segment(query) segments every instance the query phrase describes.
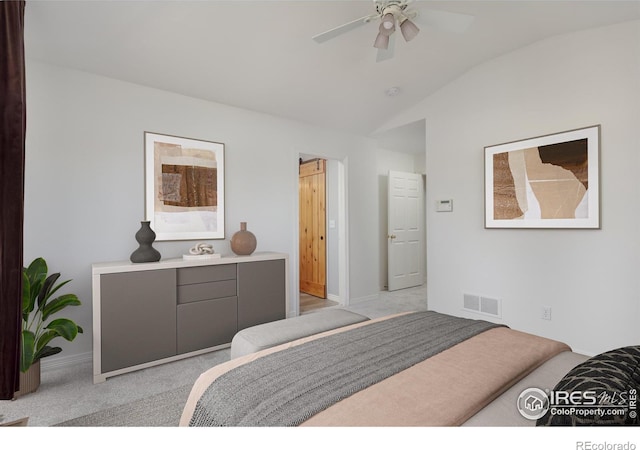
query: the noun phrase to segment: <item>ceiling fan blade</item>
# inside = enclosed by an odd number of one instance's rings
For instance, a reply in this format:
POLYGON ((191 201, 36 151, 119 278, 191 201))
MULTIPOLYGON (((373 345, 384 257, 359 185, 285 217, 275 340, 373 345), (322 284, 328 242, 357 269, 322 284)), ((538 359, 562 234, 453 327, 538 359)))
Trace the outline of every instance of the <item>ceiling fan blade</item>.
POLYGON ((335 28, 319 34, 313 37, 313 40, 318 43, 322 43, 354 29, 358 27, 367 23, 373 19, 379 17, 378 13, 373 15, 368 15, 344 24, 335 28))
POLYGON ((418 24, 439 29, 443 31, 447 31, 459 33, 465 32, 470 26, 475 19, 475 17, 471 15, 437 10, 424 10, 422 11, 416 11, 417 14, 414 20, 418 24))
POLYGON ((377 53, 376 62, 381 62, 393 58, 394 54, 395 42, 395 32, 389 36, 389 41, 387 49, 378 49, 377 53))

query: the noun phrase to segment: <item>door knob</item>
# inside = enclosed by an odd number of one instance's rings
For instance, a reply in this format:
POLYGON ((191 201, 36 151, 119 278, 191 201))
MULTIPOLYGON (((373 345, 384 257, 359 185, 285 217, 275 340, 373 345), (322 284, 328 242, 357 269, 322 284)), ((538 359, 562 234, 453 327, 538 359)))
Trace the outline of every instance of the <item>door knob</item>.
POLYGON ((388 235, 388 238, 391 239, 395 239, 396 237, 396 235, 388 235))

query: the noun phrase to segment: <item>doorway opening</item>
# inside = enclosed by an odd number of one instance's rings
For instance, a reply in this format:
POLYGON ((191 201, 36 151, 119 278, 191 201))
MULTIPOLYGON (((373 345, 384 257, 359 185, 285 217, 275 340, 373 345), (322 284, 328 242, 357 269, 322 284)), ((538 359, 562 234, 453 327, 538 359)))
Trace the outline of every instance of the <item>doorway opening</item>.
POLYGON ((346 216, 345 167, 342 161, 301 154, 299 158, 298 203, 298 211, 299 225, 298 230, 299 298, 298 307, 299 315, 325 308, 347 304, 346 271, 346 216))

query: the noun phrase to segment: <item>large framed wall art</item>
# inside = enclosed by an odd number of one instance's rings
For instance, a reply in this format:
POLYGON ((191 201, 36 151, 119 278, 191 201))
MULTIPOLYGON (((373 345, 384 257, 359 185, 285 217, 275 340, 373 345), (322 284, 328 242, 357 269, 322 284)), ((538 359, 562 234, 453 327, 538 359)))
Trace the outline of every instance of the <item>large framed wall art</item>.
POLYGON ((145 132, 145 177, 146 217, 156 234, 156 240, 187 240, 224 239, 225 234, 224 181, 224 144, 161 134, 145 132))
POLYGON ((599 177, 600 125, 589 127, 497 145, 485 147, 485 228, 575 228, 600 229, 599 177))

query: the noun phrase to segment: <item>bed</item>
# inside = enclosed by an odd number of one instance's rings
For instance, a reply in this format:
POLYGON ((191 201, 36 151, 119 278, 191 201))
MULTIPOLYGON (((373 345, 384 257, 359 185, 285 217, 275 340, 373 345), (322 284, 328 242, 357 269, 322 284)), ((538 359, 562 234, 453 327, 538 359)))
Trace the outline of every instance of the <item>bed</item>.
POLYGON ((528 388, 552 389, 565 374, 589 358, 574 352, 564 343, 518 331, 500 324, 451 316, 431 311, 418 311, 379 318, 310 336, 237 358, 212 368, 201 375, 193 386, 180 420, 180 426, 535 426, 536 422, 518 412, 519 395, 528 388))

